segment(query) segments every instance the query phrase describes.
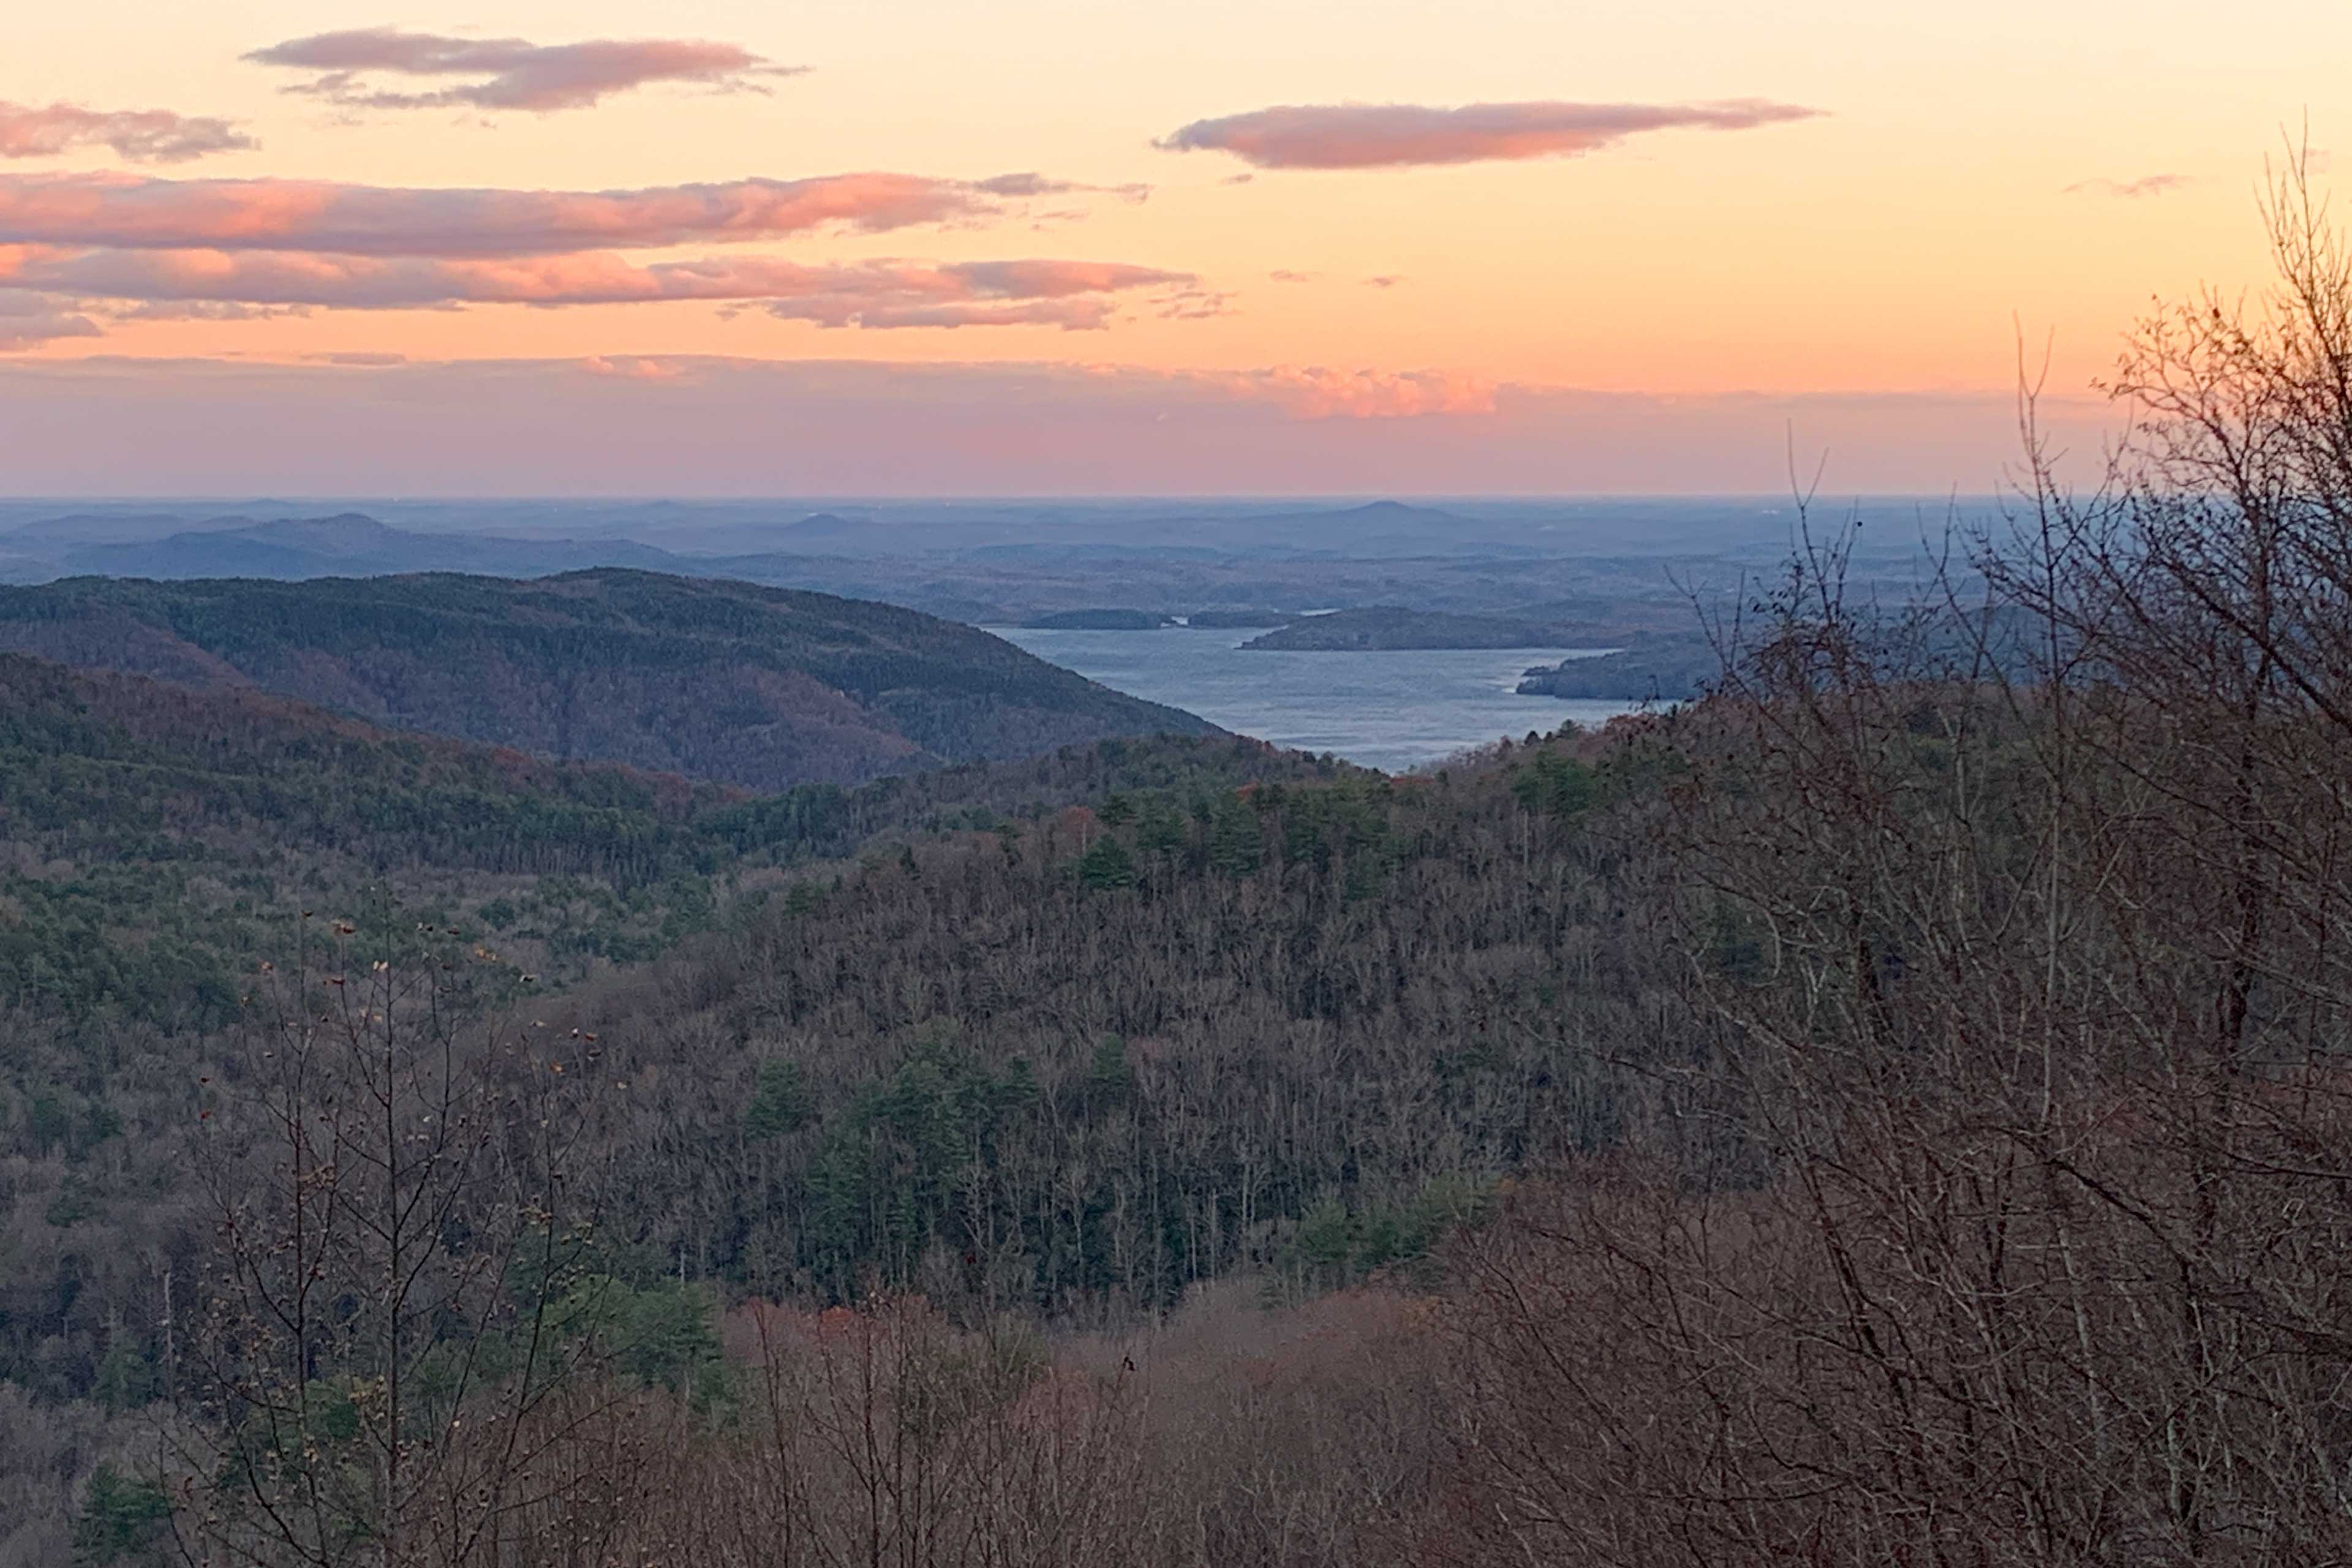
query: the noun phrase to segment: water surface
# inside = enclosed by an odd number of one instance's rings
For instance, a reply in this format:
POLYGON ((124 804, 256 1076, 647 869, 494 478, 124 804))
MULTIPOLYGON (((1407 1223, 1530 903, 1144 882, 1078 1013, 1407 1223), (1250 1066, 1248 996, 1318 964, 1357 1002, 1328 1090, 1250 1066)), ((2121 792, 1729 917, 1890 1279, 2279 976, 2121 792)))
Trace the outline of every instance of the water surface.
POLYGON ((1328 651, 1242 649, 1256 630, 1085 631, 991 627, 991 631, 1033 654, 1130 695, 1181 708, 1235 732, 1391 772, 1428 764, 1503 737, 1554 730, 1567 721, 1594 726, 1638 706, 1632 703, 1517 695, 1514 688, 1528 668, 1609 651, 1596 648, 1328 651))

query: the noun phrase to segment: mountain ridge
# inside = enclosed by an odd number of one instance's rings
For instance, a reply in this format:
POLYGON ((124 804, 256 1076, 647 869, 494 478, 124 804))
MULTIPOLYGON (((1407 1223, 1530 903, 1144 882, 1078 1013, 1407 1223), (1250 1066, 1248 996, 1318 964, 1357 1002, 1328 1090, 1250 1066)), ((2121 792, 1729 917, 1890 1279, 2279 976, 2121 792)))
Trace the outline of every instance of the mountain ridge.
POLYGON ((376 725, 500 744, 554 760, 608 762, 766 791, 805 783, 847 784, 945 763, 1005 760, 1109 737, 1216 732, 1198 717, 1113 692, 975 629, 892 605, 794 590, 608 568, 529 580, 446 574, 304 580, 69 578, 37 587, 0 589, 0 647, 83 667, 129 670, 200 686, 251 686, 352 714, 376 725))

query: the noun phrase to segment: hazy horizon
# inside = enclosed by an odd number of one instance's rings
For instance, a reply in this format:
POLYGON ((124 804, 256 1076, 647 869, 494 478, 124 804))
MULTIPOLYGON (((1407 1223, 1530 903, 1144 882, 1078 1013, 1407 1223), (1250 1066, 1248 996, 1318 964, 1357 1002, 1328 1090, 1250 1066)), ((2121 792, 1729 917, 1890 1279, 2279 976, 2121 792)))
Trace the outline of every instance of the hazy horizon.
MULTIPOLYGON (((2299 107, 2335 100, 2352 11, 2307 0, 2268 6, 2272 26, 2213 29, 2185 5, 2000 1, 1948 14, 1829 0, 1771 8, 1706 0, 1572 16, 1543 0, 1371 0, 1338 26, 1322 0, 1267 0, 1240 11, 898 0, 885 7, 503 0, 485 14, 386 16, 348 0, 157 10, 149 0, 95 0, 24 17, 0 82, 0 490, 47 495, 1448 495, 1767 493, 1826 450, 1825 493, 1986 492, 2015 464, 2021 364, 2057 447, 2096 454, 2124 417, 2095 388, 2151 300, 2241 294, 2267 269, 2257 195, 2296 144, 2299 107)), ((2302 151, 2324 187, 2332 127, 2322 114, 2302 151)))

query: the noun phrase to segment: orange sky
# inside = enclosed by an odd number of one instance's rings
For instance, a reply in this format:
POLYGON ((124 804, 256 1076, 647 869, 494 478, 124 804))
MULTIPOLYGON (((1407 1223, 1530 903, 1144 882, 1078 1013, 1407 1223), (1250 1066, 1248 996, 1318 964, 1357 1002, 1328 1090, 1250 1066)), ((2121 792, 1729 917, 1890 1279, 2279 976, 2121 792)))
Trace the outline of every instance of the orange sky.
MULTIPOLYGON (((474 11, 402 14, 392 39, 301 42, 388 19, 342 0, 156 6, 152 0, 89 0, 12 19, 0 106, 0 335, 18 370, 92 356, 312 363, 324 356, 581 363, 639 356, 1128 367, 1208 385, 1311 373, 1418 393, 1273 402, 1292 418, 1381 413, 1405 423, 1488 418, 1496 387, 1689 397, 2007 393, 2018 333, 2055 342, 2053 386, 2081 390, 2149 298, 2260 278, 2254 192, 2288 122, 2329 143, 2352 55, 2352 6, 2300 0, 2247 5, 2225 26, 2209 4, 1995 0, 1937 7, 1877 0, 1665 0, 1636 7, 1526 0, 1211 0, 1151 7, 1123 0, 868 0, 492 3, 474 11), (853 174, 919 180, 949 209, 866 231, 839 224, 491 241, 442 221, 447 187, 486 191, 472 224, 533 192, 628 191, 853 174), (383 224, 427 238, 407 242, 295 222, 250 244, 176 230, 191 182, 291 180, 402 192, 383 224), (163 149, 112 115, 140 110, 191 117, 184 142, 163 149), (1023 171, 1075 190, 999 195, 977 184, 1023 171), (129 249, 105 223, 134 196, 149 226, 129 249), (58 176, 105 174, 118 183, 64 182, 89 210, 56 215, 58 176), (1007 270, 1006 262, 1108 264, 1111 272, 1007 270)), ((1920 449, 1916 488, 1981 488, 1942 450, 1920 449)))

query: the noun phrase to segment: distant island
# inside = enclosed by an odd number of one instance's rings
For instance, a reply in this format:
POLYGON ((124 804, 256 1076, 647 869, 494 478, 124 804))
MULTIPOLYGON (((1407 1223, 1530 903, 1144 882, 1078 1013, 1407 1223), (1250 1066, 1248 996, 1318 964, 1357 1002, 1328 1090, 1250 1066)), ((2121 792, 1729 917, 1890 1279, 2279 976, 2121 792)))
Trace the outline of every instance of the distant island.
POLYGON ((1377 606, 1300 618, 1243 645, 1249 649, 1339 651, 1387 650, 1427 650, 1562 647, 1575 640, 1556 625, 1491 616, 1412 610, 1396 606, 1377 606))
POLYGON ((1696 699, 1720 669, 1720 655, 1711 644, 1698 637, 1639 638, 1630 647, 1604 655, 1566 660, 1555 667, 1538 667, 1528 670, 1517 688, 1517 693, 1569 699, 1633 701, 1681 701, 1696 699))
POLYGON ((1123 631, 1153 630, 1173 624, 1171 616, 1133 608, 1083 608, 1043 615, 1023 621, 1024 629, 1123 631))
POLYGON ((1290 625, 1301 618, 1299 615, 1270 610, 1197 610, 1185 617, 1185 625, 1192 629, 1247 629, 1277 627, 1290 625))
POLYGON ((1286 626, 1301 618, 1297 614, 1264 610, 1208 610, 1181 615, 1121 607, 1088 607, 1038 615, 1020 622, 1022 629, 1054 630, 1139 631, 1163 629, 1243 629, 1286 626))

